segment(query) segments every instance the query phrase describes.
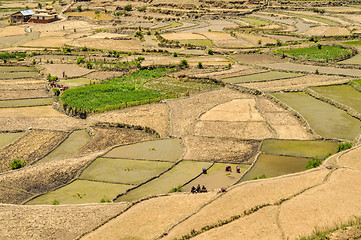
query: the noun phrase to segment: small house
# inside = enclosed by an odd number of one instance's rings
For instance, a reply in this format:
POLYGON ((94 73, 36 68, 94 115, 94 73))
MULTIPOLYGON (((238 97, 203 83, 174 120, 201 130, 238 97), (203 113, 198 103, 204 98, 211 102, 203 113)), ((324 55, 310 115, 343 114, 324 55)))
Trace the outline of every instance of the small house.
POLYGON ((46 9, 36 9, 34 14, 31 17, 29 21, 29 23, 48 23, 59 20, 58 19, 58 16, 56 12, 50 7, 46 7, 46 9))
POLYGON ((34 14, 33 10, 23 10, 16 12, 12 14, 11 15, 11 23, 21 23, 28 22, 34 14))

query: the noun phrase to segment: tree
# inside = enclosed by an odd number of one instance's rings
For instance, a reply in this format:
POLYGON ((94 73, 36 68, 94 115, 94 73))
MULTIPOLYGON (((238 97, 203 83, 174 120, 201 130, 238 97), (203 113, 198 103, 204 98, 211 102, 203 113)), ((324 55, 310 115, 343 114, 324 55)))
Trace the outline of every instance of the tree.
POLYGON ((25 166, 26 165, 26 161, 21 159, 14 159, 10 164, 10 168, 13 170, 21 168, 25 166))
POLYGON ((209 55, 213 55, 214 54, 212 49, 208 49, 208 53, 209 55))
POLYGON ((180 61, 180 67, 183 68, 188 67, 189 66, 187 60, 184 60, 184 59, 180 61))

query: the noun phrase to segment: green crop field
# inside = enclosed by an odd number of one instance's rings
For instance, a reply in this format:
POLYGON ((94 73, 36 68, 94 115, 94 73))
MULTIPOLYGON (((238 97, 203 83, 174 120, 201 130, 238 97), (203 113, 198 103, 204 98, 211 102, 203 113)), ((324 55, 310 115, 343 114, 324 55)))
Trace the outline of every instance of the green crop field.
POLYGON ((91 140, 91 138, 88 133, 84 130, 78 130, 73 132, 72 132, 69 137, 54 150, 49 154, 38 162, 38 163, 42 163, 52 161, 69 158, 74 156, 81 147, 82 147, 91 140))
POLYGON ((337 142, 317 141, 312 141, 290 140, 268 139, 263 142, 262 146, 261 151, 265 153, 287 155, 299 157, 312 157, 316 158, 323 159, 329 154, 333 154, 337 152, 337 148, 338 144, 337 142))
POLYGON ((31 71, 26 71, 24 72, 0 72, 0 79, 9 79, 24 78, 28 78, 37 77, 39 73, 31 71))
POLYGON ((258 159, 256 163, 253 167, 242 179, 242 181, 246 181, 251 180, 255 178, 258 178, 264 174, 267 178, 279 176, 283 175, 302 171, 306 170, 306 165, 309 160, 308 158, 294 157, 282 156, 267 154, 261 154, 258 159))
POLYGON ((9 144, 13 142, 18 138, 24 134, 23 132, 20 132, 16 133, 0 133, 0 148, 4 147, 4 146, 9 144))
POLYGON ((303 76, 303 74, 292 73, 284 72, 272 71, 268 71, 270 72, 266 72, 248 75, 235 77, 222 79, 222 81, 226 82, 227 83, 243 83, 252 82, 267 81, 279 79, 291 78, 296 77, 303 76))
POLYGON ((168 77, 167 74, 175 69, 158 68, 160 69, 146 70, 141 70, 137 72, 107 81, 101 84, 97 84, 75 88, 67 90, 61 95, 60 100, 63 104, 73 109, 94 112, 99 112, 123 108, 127 106, 144 104, 160 100, 161 97, 166 98, 170 98, 179 96, 182 94, 208 90, 218 88, 219 85, 196 82, 187 82, 181 81, 168 77))
POLYGON ((85 85, 89 85, 91 83, 100 83, 100 80, 94 80, 86 78, 74 78, 70 79, 63 80, 65 79, 63 79, 58 82, 59 84, 67 86, 71 88, 77 87, 85 85))
POLYGON ((121 159, 103 158, 98 158, 86 169, 83 172, 79 178, 86 179, 118 183, 135 184, 139 184, 157 175, 166 170, 173 165, 173 163, 167 162, 160 162, 140 160, 121 159))
POLYGON ((36 72, 36 69, 34 67, 18 66, 0 66, 0 72, 36 72))
POLYGON ((180 159, 181 155, 182 155, 184 150, 181 145, 181 139, 164 139, 162 140, 152 141, 148 141, 141 143, 139 143, 123 146, 118 147, 114 149, 107 153, 104 157, 134 159, 153 160, 170 161, 174 162, 180 159))
POLYGON ((190 44, 192 45, 201 46, 214 47, 214 45, 211 40, 207 39, 190 39, 188 40, 179 40, 180 43, 185 44, 190 44))
POLYGON ((274 52, 279 55, 283 55, 284 54, 289 55, 296 58, 297 59, 302 60, 321 61, 325 62, 330 61, 338 61, 346 59, 352 56, 352 50, 350 49, 339 46, 323 46, 319 49, 316 45, 315 47, 299 48, 294 49, 276 50, 274 52))
POLYGON ((346 42, 344 42, 341 44, 356 46, 361 46, 361 41, 350 41, 346 42))
POLYGON ((208 170, 207 174, 203 174, 185 186, 184 187, 185 191, 190 191, 193 185, 196 187, 199 183, 202 187, 204 185, 208 189, 217 189, 229 186, 238 181, 246 170, 250 167, 250 165, 240 164, 217 163, 216 163, 208 170), (233 172, 226 172, 225 170, 226 166, 231 166, 233 172), (236 173, 236 166, 240 167, 240 173, 236 173))
POLYGON ((165 193, 168 193, 171 189, 179 186, 184 184, 188 181, 195 177, 202 172, 203 167, 207 168, 213 163, 207 162, 183 161, 177 165, 169 171, 157 178, 145 184, 138 188, 131 191, 117 199, 116 202, 125 201, 135 201, 147 196, 165 193))
POLYGON ((100 203, 102 199, 111 201, 114 198, 119 194, 124 192, 133 186, 130 185, 116 184, 99 182, 83 180, 76 180, 68 185, 53 191, 40 196, 34 199, 27 203, 27 205, 34 205, 45 204, 49 205, 54 204, 54 201, 56 201, 60 204, 71 204, 94 203, 100 203))
POLYGON ((300 113, 309 123, 311 127, 315 132, 324 137, 329 138, 334 138, 350 140, 354 140, 361 132, 360 126, 361 122, 358 120, 350 116, 344 111, 324 102, 317 100, 302 92, 296 93, 273 93, 272 95, 279 99, 300 113))
POLYGON ((0 101, 0 108, 11 108, 20 107, 39 106, 50 105, 53 103, 53 99, 51 98, 37 98, 35 99, 28 99, 10 100, 4 100, 0 101))
POLYGON ((361 113, 361 92, 358 91, 351 86, 349 85, 337 85, 333 86, 317 87, 310 88, 325 97, 329 98, 335 101, 348 106, 361 113))

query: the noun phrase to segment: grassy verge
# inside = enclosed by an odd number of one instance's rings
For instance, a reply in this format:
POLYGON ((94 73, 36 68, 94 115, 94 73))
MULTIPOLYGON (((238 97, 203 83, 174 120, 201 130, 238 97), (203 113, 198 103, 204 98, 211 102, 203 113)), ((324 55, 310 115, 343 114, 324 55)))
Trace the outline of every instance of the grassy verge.
POLYGON ((275 50, 274 52, 279 55, 283 55, 284 54, 289 55, 299 60, 303 60, 320 61, 324 62, 333 61, 338 61, 346 59, 352 56, 353 53, 352 50, 341 46, 323 46, 319 45, 315 47, 300 48, 285 50, 275 50))
POLYGON ((166 98, 175 98, 186 94, 190 94, 201 91, 211 90, 219 87, 218 85, 207 83, 187 81, 187 82, 175 79, 166 75, 170 72, 175 71, 175 69, 158 68, 150 70, 141 70, 134 73, 110 80, 103 83, 66 90, 59 99, 62 104, 69 109, 81 112, 100 112, 133 106, 156 102, 166 98))

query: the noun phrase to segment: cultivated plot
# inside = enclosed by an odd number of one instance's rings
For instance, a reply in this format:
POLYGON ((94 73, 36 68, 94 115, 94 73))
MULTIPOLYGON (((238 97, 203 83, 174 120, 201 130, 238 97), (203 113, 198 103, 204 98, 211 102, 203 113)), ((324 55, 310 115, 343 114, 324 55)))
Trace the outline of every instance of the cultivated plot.
POLYGON ((313 130, 320 135, 327 138, 335 138, 351 140, 355 139, 361 132, 360 127, 360 121, 350 116, 344 111, 330 105, 319 100, 317 100, 304 93, 274 93, 272 95, 279 99, 300 113, 308 122, 313 130))
POLYGON ((35 98, 33 99, 28 99, 10 100, 0 100, 0 108, 13 108, 20 107, 37 106, 41 106, 50 105, 53 103, 53 99, 51 98, 35 98))
POLYGON ((260 73, 242 76, 222 79, 223 82, 230 83, 236 84, 239 83, 258 82, 275 80, 280 79, 293 78, 302 76, 302 74, 274 71, 270 71, 268 72, 260 73))

